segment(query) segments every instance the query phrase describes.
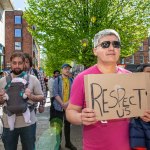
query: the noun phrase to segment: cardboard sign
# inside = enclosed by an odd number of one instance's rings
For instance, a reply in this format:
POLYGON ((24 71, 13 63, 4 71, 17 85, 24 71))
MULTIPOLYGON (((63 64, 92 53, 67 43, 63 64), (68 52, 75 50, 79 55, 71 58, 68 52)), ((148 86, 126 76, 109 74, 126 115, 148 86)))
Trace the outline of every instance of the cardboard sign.
POLYGON ((150 108, 150 74, 148 73, 132 73, 128 74, 94 74, 86 75, 84 78, 85 91, 85 95, 86 103, 87 107, 95 109, 99 120, 105 120, 121 118, 127 118, 132 117, 143 116, 145 110, 149 110, 150 108))

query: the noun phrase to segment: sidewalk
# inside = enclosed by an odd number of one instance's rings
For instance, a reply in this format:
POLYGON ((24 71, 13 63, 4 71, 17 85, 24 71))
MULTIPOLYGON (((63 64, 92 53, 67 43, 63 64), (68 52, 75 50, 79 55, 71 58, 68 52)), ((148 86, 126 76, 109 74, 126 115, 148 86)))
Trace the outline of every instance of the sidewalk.
MULTIPOLYGON (((52 129, 50 128, 49 123, 49 106, 47 107, 46 108, 45 112, 41 114, 37 114, 38 119, 37 134, 37 150, 54 150, 54 147, 56 143, 56 137, 52 129)), ((81 130, 81 126, 76 126, 72 125, 71 128, 71 139, 72 143, 76 146, 78 150, 82 150, 82 143, 81 145, 82 141, 81 132, 82 132, 81 130)), ((62 135, 62 145, 61 143, 62 150, 68 150, 65 146, 64 135, 62 135)))
MULTIPOLYGON (((36 150, 55 150, 54 147, 54 146, 56 143, 56 136, 55 136, 53 131, 50 127, 49 122, 49 108, 50 104, 48 99, 47 97, 47 101, 44 113, 37 113, 37 120, 38 118, 37 127, 36 145, 36 150)), ((82 145, 81 126, 76 126, 72 125, 71 128, 71 140, 73 144, 77 147, 77 150, 82 150, 82 145)), ((65 148, 64 135, 62 135, 62 142, 61 147, 62 145, 62 150, 67 150, 69 149, 65 148)), ((4 150, 3 144, 1 140, 0 141, 0 150, 4 150)), ((20 142, 19 142, 17 150, 22 150, 20 142)))

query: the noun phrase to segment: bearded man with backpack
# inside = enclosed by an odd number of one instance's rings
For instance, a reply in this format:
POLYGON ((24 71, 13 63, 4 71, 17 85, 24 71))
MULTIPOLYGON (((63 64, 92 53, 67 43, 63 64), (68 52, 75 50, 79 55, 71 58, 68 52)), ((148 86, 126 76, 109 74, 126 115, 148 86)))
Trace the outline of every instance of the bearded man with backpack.
POLYGON ((24 70, 25 60, 24 54, 21 52, 16 52, 14 53, 13 53, 10 59, 12 72, 11 73, 11 78, 7 79, 7 77, 4 77, 0 79, 0 104, 3 104, 4 112, 3 111, 3 116, 4 128, 2 138, 4 145, 5 150, 17 150, 17 146, 19 137, 20 136, 22 147, 23 150, 34 150, 35 148, 35 143, 36 135, 35 135, 36 118, 34 108, 34 103, 38 102, 43 101, 44 97, 40 84, 39 80, 34 76, 32 75, 26 75, 28 74, 22 70, 24 70), (10 127, 8 121, 8 116, 14 115, 15 113, 15 120, 14 129, 10 131, 10 127), (30 121, 26 123, 24 115, 23 114, 27 109, 30 110, 30 121), (23 85, 17 86, 12 84, 12 79, 15 79, 15 84, 20 83, 24 83, 28 82, 28 87, 23 88, 23 85), (16 91, 15 90, 16 87, 22 87, 22 90, 21 88, 16 91), (11 91, 11 89, 14 90, 14 94, 7 92, 11 91), (9 97, 8 99, 8 96, 6 101, 6 93, 9 97))

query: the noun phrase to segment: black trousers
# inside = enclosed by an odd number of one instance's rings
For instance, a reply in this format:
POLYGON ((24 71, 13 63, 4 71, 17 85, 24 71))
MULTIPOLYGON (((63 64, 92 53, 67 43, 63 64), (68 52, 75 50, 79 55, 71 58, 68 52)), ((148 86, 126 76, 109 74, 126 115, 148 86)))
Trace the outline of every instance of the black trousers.
MULTIPOLYGON (((67 121, 66 116, 64 111, 58 111, 53 108, 51 109, 50 110, 50 123, 51 125, 55 123, 53 122, 58 122, 56 123, 60 122, 58 120, 62 121, 59 123, 61 124, 62 122, 62 125, 59 125, 62 127, 64 124, 64 129, 65 141, 67 145, 71 143, 70 138, 70 122, 67 121)), ((60 137, 62 138, 62 129, 61 127, 60 137)))
POLYGON ((50 120, 54 119, 53 118, 54 112, 55 110, 53 105, 54 99, 54 97, 51 97, 50 99, 51 103, 50 108, 50 120))

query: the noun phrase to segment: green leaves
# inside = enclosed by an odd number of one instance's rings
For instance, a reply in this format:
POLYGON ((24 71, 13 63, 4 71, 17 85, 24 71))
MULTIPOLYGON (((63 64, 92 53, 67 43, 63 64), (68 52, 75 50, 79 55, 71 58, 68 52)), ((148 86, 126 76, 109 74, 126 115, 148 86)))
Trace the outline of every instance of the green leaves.
POLYGON ((56 69, 61 66, 62 62, 76 60, 76 62, 88 66, 94 64, 96 60, 92 52, 92 40, 95 34, 99 31, 106 28, 110 28, 114 29, 120 33, 122 46, 121 51, 121 56, 124 57, 131 55, 137 51, 140 43, 147 37, 148 29, 150 26, 150 5, 149 0, 27 0, 29 8, 25 11, 24 16, 30 26, 34 25, 37 29, 35 30, 30 29, 31 34, 35 37, 39 44, 43 46, 46 52, 45 53, 44 66, 48 66, 46 70, 50 70, 48 68, 56 69))

